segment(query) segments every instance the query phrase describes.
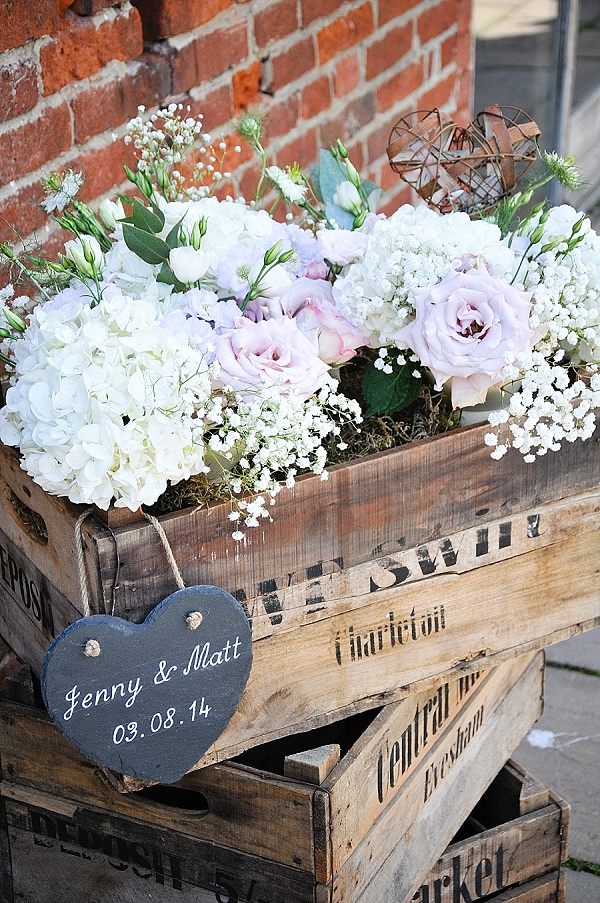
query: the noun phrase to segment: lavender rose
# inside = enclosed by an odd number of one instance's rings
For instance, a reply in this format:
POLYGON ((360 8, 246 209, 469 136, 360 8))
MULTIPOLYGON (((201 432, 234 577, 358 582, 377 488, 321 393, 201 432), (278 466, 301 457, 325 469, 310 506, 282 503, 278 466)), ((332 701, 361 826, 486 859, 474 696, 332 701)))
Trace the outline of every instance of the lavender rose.
POLYGON ((220 374, 215 383, 216 387, 230 386, 234 391, 274 386, 282 393, 292 391, 305 401, 329 381, 328 367, 318 356, 314 345, 301 331, 294 320, 287 318, 263 320, 255 323, 240 316, 234 331, 216 337, 216 358, 220 366, 220 374))
POLYGON ((501 279, 493 277, 483 268, 462 272, 450 271, 436 286, 413 290, 416 318, 397 333, 399 344, 408 346, 433 373, 437 388, 450 379, 453 406, 459 408, 482 403, 490 386, 501 386, 507 353, 517 356, 531 353, 533 334, 529 324, 531 292, 519 291, 501 279))

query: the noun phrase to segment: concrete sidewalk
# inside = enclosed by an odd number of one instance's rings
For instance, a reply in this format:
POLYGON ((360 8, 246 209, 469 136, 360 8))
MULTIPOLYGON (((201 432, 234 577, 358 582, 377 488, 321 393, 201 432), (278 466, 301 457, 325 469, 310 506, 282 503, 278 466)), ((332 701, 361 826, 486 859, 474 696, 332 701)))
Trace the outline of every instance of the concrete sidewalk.
POLYGON ((600 627, 547 649, 545 712, 512 757, 572 805, 568 850, 570 859, 582 860, 588 869, 595 864, 597 873, 567 869, 566 903, 600 903, 600 627))

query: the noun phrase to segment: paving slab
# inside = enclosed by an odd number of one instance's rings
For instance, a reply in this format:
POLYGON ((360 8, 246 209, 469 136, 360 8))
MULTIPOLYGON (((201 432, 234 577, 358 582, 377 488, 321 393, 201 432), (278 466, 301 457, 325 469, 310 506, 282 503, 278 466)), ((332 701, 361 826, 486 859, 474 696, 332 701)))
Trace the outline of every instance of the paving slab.
MULTIPOLYGON (((569 855, 595 863, 600 862, 600 678, 549 666, 546 672, 545 711, 540 719, 514 753, 515 760, 571 804, 571 818, 569 840, 569 855)), ((593 903, 600 903, 600 897, 593 903)))
POLYGON ((600 628, 596 628, 547 648, 547 662, 594 670, 600 672, 600 628))
POLYGON ((566 880, 566 903, 600 903, 600 877, 586 872, 576 872, 565 868, 566 880))

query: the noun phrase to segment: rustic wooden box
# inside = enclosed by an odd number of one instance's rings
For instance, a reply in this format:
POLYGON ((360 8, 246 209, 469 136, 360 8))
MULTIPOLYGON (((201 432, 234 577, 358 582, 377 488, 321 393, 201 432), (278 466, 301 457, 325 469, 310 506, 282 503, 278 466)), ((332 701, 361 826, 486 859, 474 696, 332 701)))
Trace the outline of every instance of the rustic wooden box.
POLYGON ((381 899, 369 885, 396 858, 403 863, 401 876, 392 876, 397 900, 407 900, 542 710, 543 653, 526 655, 487 672, 447 682, 375 712, 364 713, 301 738, 297 736, 249 751, 241 761, 223 763, 190 773, 176 785, 123 794, 111 785, 112 778, 72 749, 45 714, 36 708, 4 701, 0 709, 0 789, 10 851, 10 875, 15 900, 30 903, 137 901, 239 901, 243 903, 373 903, 381 899), (336 740, 344 754, 328 774, 325 763, 336 740), (311 756, 305 748, 326 741, 330 749, 311 756))
MULTIPOLYGON (((475 670, 543 646, 600 623, 600 447, 598 438, 571 444, 528 465, 516 453, 494 462, 482 440, 487 427, 475 426, 333 468, 327 483, 309 476, 278 498, 274 522, 249 531, 243 544, 233 543, 227 505, 179 512, 160 518, 187 585, 207 583, 223 587, 243 602, 253 627, 253 665, 249 681, 232 722, 196 767, 233 757, 249 747, 398 699, 410 688, 431 686, 441 675, 475 670)), ((82 614, 75 523, 81 509, 44 493, 22 472, 15 452, 0 447, 0 594, 0 631, 37 671, 51 639, 82 614), (33 524, 45 524, 45 537, 33 524)), ((145 520, 122 524, 111 512, 106 521, 92 515, 84 522, 84 551, 93 612, 105 612, 138 621, 177 587, 155 529, 145 520)))

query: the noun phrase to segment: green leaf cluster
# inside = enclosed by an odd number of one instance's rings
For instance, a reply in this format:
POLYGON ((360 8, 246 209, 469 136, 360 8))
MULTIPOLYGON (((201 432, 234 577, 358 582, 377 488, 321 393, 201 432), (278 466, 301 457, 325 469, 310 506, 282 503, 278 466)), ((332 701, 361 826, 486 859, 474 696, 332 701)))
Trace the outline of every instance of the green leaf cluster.
POLYGON ((420 392, 422 384, 422 378, 414 376, 415 366, 413 362, 400 365, 395 361, 391 361, 392 372, 388 373, 376 368, 374 363, 370 363, 365 372, 362 383, 363 396, 368 406, 366 416, 382 416, 404 409, 416 399, 420 392))

